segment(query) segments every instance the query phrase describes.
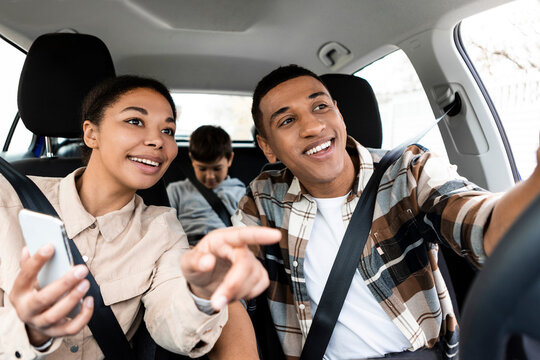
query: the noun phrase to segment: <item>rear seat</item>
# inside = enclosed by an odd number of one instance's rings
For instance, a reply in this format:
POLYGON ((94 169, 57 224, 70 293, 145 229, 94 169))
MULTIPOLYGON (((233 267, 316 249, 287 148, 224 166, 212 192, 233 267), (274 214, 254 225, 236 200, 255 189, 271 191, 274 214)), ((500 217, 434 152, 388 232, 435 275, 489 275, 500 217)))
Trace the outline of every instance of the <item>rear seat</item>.
MULTIPOLYGON (((257 147, 239 147, 234 149, 234 159, 228 173, 231 177, 240 179, 247 186, 260 172, 262 168, 267 161, 262 151, 257 147)), ((172 182, 185 179, 186 177, 185 172, 181 169, 188 169, 192 167, 188 154, 188 147, 180 147, 177 158, 173 162, 163 178, 166 185, 172 182)))

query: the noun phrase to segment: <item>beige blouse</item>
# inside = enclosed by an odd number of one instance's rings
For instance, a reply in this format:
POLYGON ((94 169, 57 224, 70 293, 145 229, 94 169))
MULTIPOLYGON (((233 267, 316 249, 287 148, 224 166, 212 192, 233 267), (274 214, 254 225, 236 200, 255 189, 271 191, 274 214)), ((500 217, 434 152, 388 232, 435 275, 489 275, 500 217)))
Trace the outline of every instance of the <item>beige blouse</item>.
MULTIPOLYGON (((75 186, 75 178, 83 172, 83 167, 64 178, 31 177, 47 197, 65 223, 67 235, 73 239, 100 287, 105 304, 110 306, 125 333, 130 339, 141 321, 141 308, 145 307, 144 320, 152 337, 162 346, 172 351, 197 356, 209 351, 219 336, 227 318, 226 310, 213 315, 207 315, 198 309, 188 289, 179 265, 180 256, 188 247, 186 237, 173 209, 165 207, 146 206, 138 195, 121 209, 96 218, 89 214, 82 205, 75 186)), ((17 195, 8 182, 0 175, 0 359, 34 359, 46 355, 48 359, 100 359, 104 357, 87 326, 77 335, 55 340, 46 353, 40 353, 30 345, 24 326, 9 302, 8 296, 19 268, 19 259, 24 243, 17 216, 22 206, 17 195)))

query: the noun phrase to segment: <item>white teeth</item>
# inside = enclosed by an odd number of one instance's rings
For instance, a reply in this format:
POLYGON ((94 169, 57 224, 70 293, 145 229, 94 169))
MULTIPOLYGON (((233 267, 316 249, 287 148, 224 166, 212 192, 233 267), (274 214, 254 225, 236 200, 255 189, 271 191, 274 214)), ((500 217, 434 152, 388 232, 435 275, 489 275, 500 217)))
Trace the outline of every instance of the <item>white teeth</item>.
POLYGON ((159 166, 159 162, 151 161, 151 160, 134 157, 129 157, 129 160, 142 163, 148 165, 156 167, 159 166))
POLYGON ((331 145, 331 140, 328 141, 313 148, 305 152, 307 155, 311 155, 315 154, 320 151, 327 148, 331 145))

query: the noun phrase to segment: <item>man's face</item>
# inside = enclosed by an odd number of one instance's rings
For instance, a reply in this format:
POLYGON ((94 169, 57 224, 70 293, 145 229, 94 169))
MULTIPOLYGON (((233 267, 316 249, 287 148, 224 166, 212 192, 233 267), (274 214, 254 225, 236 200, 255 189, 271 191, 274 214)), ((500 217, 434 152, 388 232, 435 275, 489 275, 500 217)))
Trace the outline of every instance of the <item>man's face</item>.
POLYGON ((192 158, 191 159, 196 178, 201 183, 205 186, 210 189, 215 189, 227 176, 228 170, 232 163, 233 155, 229 160, 224 156, 219 159, 213 162, 204 162, 198 161, 192 158))
MULTIPOLYGON (((269 161, 274 162, 277 158, 286 165, 308 190, 312 195, 327 194, 326 190, 336 190, 334 184, 350 183, 350 179, 343 179, 344 176, 350 177, 354 172, 350 158, 345 149, 347 135, 345 125, 336 104, 332 99, 326 87, 315 78, 308 76, 301 76, 284 82, 272 89, 261 99, 260 106, 264 135, 258 137, 258 141, 269 161)), ((330 191, 330 196, 335 192, 330 191)))

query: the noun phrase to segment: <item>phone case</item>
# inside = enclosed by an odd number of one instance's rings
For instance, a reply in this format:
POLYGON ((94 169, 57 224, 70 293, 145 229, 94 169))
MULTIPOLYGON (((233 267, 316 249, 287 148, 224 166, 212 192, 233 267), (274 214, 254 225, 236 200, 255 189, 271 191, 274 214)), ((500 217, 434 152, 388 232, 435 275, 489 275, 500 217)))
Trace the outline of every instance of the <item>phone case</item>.
POLYGON ((38 280, 40 287, 44 287, 65 274, 69 270, 73 263, 69 246, 68 239, 63 224, 58 218, 24 209, 19 212, 19 219, 24 238, 28 249, 31 255, 35 254, 40 248, 47 244, 53 244, 55 251, 53 257, 44 265, 38 275, 38 280))

